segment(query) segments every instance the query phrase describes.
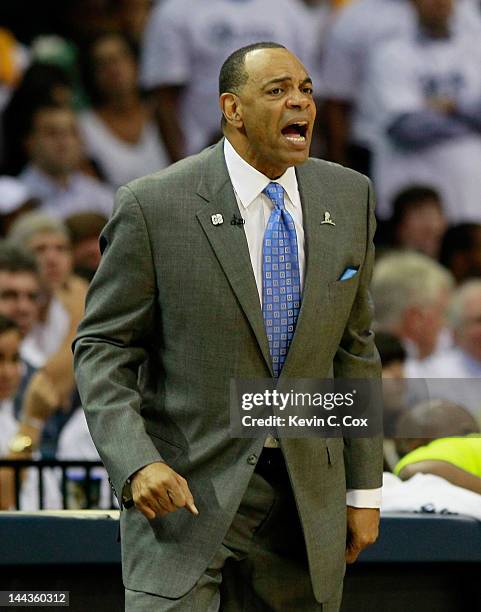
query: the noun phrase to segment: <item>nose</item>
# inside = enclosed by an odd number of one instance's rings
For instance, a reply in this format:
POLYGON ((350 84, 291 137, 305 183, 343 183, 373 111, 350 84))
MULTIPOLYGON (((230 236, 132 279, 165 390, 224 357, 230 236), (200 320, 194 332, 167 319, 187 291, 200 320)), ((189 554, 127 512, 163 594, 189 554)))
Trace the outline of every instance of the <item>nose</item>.
POLYGON ((312 103, 312 99, 309 95, 299 90, 294 90, 291 94, 287 99, 287 104, 289 108, 296 108, 304 110, 312 103))

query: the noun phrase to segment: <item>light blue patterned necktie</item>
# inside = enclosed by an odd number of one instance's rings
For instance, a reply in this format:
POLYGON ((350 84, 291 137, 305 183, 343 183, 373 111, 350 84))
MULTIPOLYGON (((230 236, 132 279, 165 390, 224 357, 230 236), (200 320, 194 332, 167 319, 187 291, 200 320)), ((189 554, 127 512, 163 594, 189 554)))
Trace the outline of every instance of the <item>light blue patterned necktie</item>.
POLYGON ((274 373, 277 378, 282 369, 290 343, 293 337, 301 302, 300 279, 298 256, 297 239, 294 222, 284 204, 284 188, 278 183, 272 182, 262 191, 274 203, 274 208, 270 216, 264 236, 263 247, 263 302, 262 307, 266 331, 272 359, 274 373))

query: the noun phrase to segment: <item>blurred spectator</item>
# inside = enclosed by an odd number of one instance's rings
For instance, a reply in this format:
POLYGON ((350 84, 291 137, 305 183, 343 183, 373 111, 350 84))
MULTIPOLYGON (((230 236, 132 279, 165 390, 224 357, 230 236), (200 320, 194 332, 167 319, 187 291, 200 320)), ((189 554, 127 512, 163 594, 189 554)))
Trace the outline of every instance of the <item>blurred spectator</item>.
MULTIPOLYGON (((73 413, 60 433, 56 455, 57 460, 71 460, 102 461, 90 435, 84 411, 80 406, 73 413)), ((92 507, 111 508, 111 490, 105 468, 99 467, 92 470, 91 475, 92 479, 90 484, 91 492, 92 507)), ((81 468, 69 468, 67 472, 68 482, 67 486, 70 490, 69 507, 78 508, 86 507, 86 488, 85 471, 81 468)), ((55 488, 52 487, 52 493, 49 507, 61 507, 61 498, 60 479, 58 474, 55 488)))
POLYGON ((90 282, 100 262, 101 256, 99 245, 99 241, 100 233, 108 220, 103 216, 91 213, 80 213, 67 218, 65 222, 71 236, 74 272, 81 277, 90 282))
POLYGON ((0 237, 4 237, 8 232, 10 227, 15 220, 24 213, 33 211, 39 203, 35 199, 31 197, 29 192, 25 185, 19 180, 9 176, 0 176, 0 237))
POLYGON ((398 446, 403 456, 394 469, 394 473, 406 480, 419 473, 424 473, 437 475, 458 486, 481 493, 481 436, 479 432, 479 426, 471 415, 459 404, 438 400, 431 400, 417 405, 400 419, 398 425, 399 437, 398 446))
POLYGON ((0 26, 0 114, 7 103, 12 92, 20 79, 21 74, 28 62, 28 53, 24 46, 19 43, 10 31, 0 26))
MULTIPOLYGON (((20 383, 22 372, 22 366, 20 358, 20 349, 21 335, 17 324, 11 319, 0 314, 0 459, 8 458, 11 452, 10 446, 16 435, 18 428, 18 422, 15 416, 14 402, 20 383)), ((5 510, 13 505, 13 480, 11 471, 0 470, 0 510, 5 510)))
POLYGON ((142 38, 151 9, 153 4, 152 0, 119 0, 116 4, 117 8, 117 18, 119 26, 122 32, 126 37, 135 52, 136 58, 139 55, 142 38))
POLYGON ((403 379, 405 375, 404 372, 404 363, 407 356, 406 351, 398 338, 394 335, 383 331, 376 332, 375 341, 381 359, 382 367, 382 374, 384 379, 403 379))
POLYGON ((137 64, 133 53, 127 42, 120 34, 108 33, 98 37, 85 50, 84 81, 93 106, 92 110, 85 111, 80 116, 79 124, 88 155, 95 161, 103 176, 109 184, 116 188, 136 178, 158 170, 168 165, 168 157, 160 138, 156 124, 151 117, 147 106, 142 102, 137 83, 137 64))
POLYGON ((461 283, 471 278, 481 276, 481 225, 472 223, 464 223, 449 227, 443 238, 440 256, 440 262, 451 271, 458 283, 461 283))
POLYGON ((383 219, 390 214, 389 204, 394 194, 414 182, 429 184, 439 191, 446 216, 450 222, 481 221, 481 174, 478 170, 478 160, 481 155, 481 74, 479 70, 481 51, 478 36, 456 22, 454 14, 456 0, 413 0, 418 20, 417 31, 411 35, 395 39, 378 46, 372 55, 365 83, 366 96, 369 100, 369 114, 376 126, 377 139, 375 149, 373 172, 378 198, 377 212, 383 219))
MULTIPOLYGON (((60 460, 101 461, 91 438, 82 408, 77 408, 63 427, 59 435, 55 458, 60 460)), ((67 468, 66 473, 66 486, 67 508, 77 509, 86 507, 86 492, 87 486, 84 468, 67 468)), ((111 492, 105 468, 99 467, 91 470, 90 492, 91 508, 111 508, 111 492)), ((43 470, 43 507, 47 509, 58 509, 63 507, 61 483, 61 472, 58 468, 43 470)), ((39 509, 38 485, 38 475, 34 469, 29 469, 28 475, 24 475, 20 495, 20 509, 26 511, 35 511, 39 509)), ((13 506, 13 482, 5 475, 0 473, 0 508, 5 509, 13 506), (3 484, 3 490, 8 490, 8 496, 4 495, 2 500, 1 489, 3 484)), ((37 449, 38 439, 33 432, 32 437, 24 433, 20 434, 31 439, 32 445, 22 453, 10 451, 6 458, 13 459, 39 457, 37 449)), ((19 431, 23 432, 26 425, 20 425, 19 431)), ((114 499, 114 507, 118 506, 114 499)))
POLYGON ((369 175, 370 156, 372 132, 370 123, 364 118, 360 108, 359 94, 362 82, 365 78, 366 60, 372 50, 380 41, 410 30, 412 26, 412 8, 408 0, 400 0, 396 2, 389 0, 356 0, 340 10, 336 17, 328 34, 323 61, 322 85, 326 103, 325 111, 328 142, 328 158, 336 162, 348 165, 369 175))
POLYGON ((21 339, 20 330, 14 321, 0 314, 0 458, 4 458, 9 452, 8 444, 16 432, 18 427, 18 422, 15 417, 14 408, 14 399, 20 383, 21 375, 21 364, 19 351, 21 339))
POLYGON ((31 360, 29 352, 29 341, 24 342, 39 321, 40 313, 39 299, 41 290, 39 272, 34 258, 29 252, 3 241, 0 245, 0 314, 13 320, 17 325, 21 335, 22 341, 20 352, 23 361, 27 369, 27 379, 31 376, 36 366, 35 359, 31 360))
POLYGON ((409 369, 413 361, 422 360, 433 354, 439 346, 440 337, 445 324, 445 315, 453 283, 452 275, 436 262, 424 255, 416 253, 394 253, 381 258, 374 268, 372 284, 372 292, 375 308, 375 322, 378 330, 391 332, 402 341, 409 357, 406 366, 407 376, 410 376, 409 369))
POLYGON ((145 33, 141 69, 141 85, 154 94, 160 130, 172 162, 186 155, 196 153, 219 138, 221 116, 218 103, 218 76, 221 64, 227 56, 240 47, 260 41, 273 41, 285 45, 305 63, 307 69, 311 71, 316 68, 311 60, 312 44, 309 40, 310 27, 306 22, 305 9, 294 0, 212 0, 208 3, 201 0, 164 0, 153 8, 145 33))
POLYGON ((30 162, 19 176, 34 197, 39 198, 41 210, 57 218, 63 218, 78 212, 96 212, 109 216, 113 206, 113 192, 104 184, 80 172, 79 169, 82 158, 82 150, 75 115, 71 109, 50 105, 37 108, 33 113, 25 143, 30 162))
POLYGON ((70 79, 62 68, 48 64, 34 63, 26 71, 11 98, 2 115, 2 131, 3 145, 2 149, 3 171, 7 174, 14 175, 18 174, 27 162, 27 155, 24 144, 28 132, 32 114, 36 107, 53 104, 70 108, 73 100, 73 91, 70 79))
POLYGON ((393 213, 389 222, 391 237, 391 244, 397 248, 417 251, 437 260, 440 252, 441 241, 447 225, 439 195, 434 189, 424 186, 413 186, 404 190, 395 197, 393 208, 393 213))
POLYGON ((39 377, 45 379, 50 387, 55 387, 55 380, 62 378, 62 386, 56 391, 51 408, 52 412, 45 415, 46 422, 44 427, 42 418, 41 447, 42 455, 52 454, 52 449, 56 448, 58 432, 68 417, 68 411, 54 412, 58 407, 60 394, 68 392, 65 388, 65 370, 69 361, 68 346, 63 345, 59 349, 59 354, 54 353, 45 362, 42 371, 35 373, 36 366, 40 366, 38 340, 41 336, 40 305, 41 285, 39 273, 34 257, 28 252, 17 246, 4 241, 0 246, 0 314, 9 317, 18 325, 21 335, 20 353, 22 360, 22 378, 15 402, 14 412, 16 418, 21 419, 30 408, 23 405, 24 399, 27 390, 32 402, 38 402, 35 393, 43 392, 43 382, 34 380, 39 377), (33 388, 33 397, 29 386, 32 382, 33 388))
MULTIPOLYGON (((427 362, 424 371, 424 376, 430 378, 481 378, 481 279, 466 281, 455 291, 448 310, 448 317, 453 336, 454 345, 451 349, 444 351, 427 362)), ((476 405, 481 408, 481 396, 476 399, 476 405)))
MULTIPOLYGON (((370 101, 370 92, 366 82, 368 57, 380 55, 378 47, 382 42, 391 40, 397 37, 408 36, 414 32, 416 27, 416 20, 411 0, 357 0, 350 3, 338 13, 326 42, 323 63, 322 85, 326 101, 326 115, 328 138, 328 157, 334 161, 348 165, 366 174, 370 174, 370 154, 373 148, 376 122, 369 111, 370 101)), ((481 20, 478 9, 470 0, 460 0, 455 20, 464 31, 481 34, 481 20)), ((405 62, 410 63, 406 57, 405 62)))
POLYGON ((392 470, 399 459, 392 437, 395 433, 398 419, 407 406, 407 392, 404 368, 406 357, 406 352, 398 338, 391 334, 384 332, 377 332, 375 338, 376 345, 380 355, 382 367, 383 426, 385 436, 383 445, 385 470, 392 470))
POLYGON ((102 32, 114 30, 117 25, 117 16, 116 16, 118 0, 69 0, 65 8, 67 27, 67 36, 75 42, 81 49, 86 41, 102 32))
MULTIPOLYGON (((85 281, 72 275, 72 257, 69 233, 65 225, 60 221, 41 213, 31 213, 21 218, 13 225, 8 238, 14 243, 29 249, 34 253, 39 267, 42 289, 40 308, 40 322, 31 332, 28 337, 30 360, 39 367, 43 366, 48 358, 57 353, 61 347, 66 345, 67 359, 65 367, 72 363, 69 343, 83 314, 86 285, 85 281)), ((68 378, 72 379, 71 371, 68 378)))

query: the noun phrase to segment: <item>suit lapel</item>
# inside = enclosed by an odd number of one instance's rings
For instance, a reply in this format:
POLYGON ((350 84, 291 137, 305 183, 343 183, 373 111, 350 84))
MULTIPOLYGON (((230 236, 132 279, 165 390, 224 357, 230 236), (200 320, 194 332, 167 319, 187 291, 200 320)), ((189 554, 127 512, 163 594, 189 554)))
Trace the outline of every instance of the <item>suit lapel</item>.
POLYGON ((330 264, 331 255, 336 248, 339 237, 336 226, 321 224, 325 211, 329 211, 335 220, 336 210, 334 198, 334 192, 323 178, 326 173, 320 172, 320 168, 308 162, 296 168, 303 213, 303 222, 305 237, 305 268, 304 283, 301 306, 295 331, 282 371, 281 376, 288 377, 302 365, 305 358, 303 348, 311 335, 313 327, 320 324, 320 318, 322 314, 322 306, 327 307, 328 296, 327 291, 328 284, 332 279, 332 270, 330 264))
POLYGON ((254 276, 245 233, 242 226, 231 225, 231 220, 234 214, 239 215, 239 210, 224 159, 223 140, 213 148, 206 160, 203 175, 198 188, 198 194, 207 202, 197 213, 197 217, 238 301, 246 316, 254 333, 264 358, 272 374, 271 359, 258 292, 254 276), (222 215, 223 222, 216 225, 212 222, 212 215, 222 215))

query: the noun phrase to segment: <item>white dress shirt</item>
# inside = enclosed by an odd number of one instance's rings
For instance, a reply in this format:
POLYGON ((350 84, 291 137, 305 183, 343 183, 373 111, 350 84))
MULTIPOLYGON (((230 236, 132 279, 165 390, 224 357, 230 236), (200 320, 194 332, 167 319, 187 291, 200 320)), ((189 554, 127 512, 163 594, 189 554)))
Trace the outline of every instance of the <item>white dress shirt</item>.
MULTIPOLYGON (((271 180, 247 163, 235 150, 226 138, 223 146, 227 168, 239 208, 240 213, 245 221, 244 227, 254 275, 259 294, 260 304, 262 304, 262 267, 263 259, 262 252, 264 233, 273 208, 272 201, 262 192, 271 180)), ((283 186, 285 193, 285 208, 293 218, 297 235, 299 267, 301 290, 303 286, 305 265, 304 245, 305 241, 301 201, 294 167, 290 167, 276 182, 283 186)), ((365 507, 376 508, 381 506, 381 488, 365 490, 347 490, 347 505, 357 507, 365 507)))

